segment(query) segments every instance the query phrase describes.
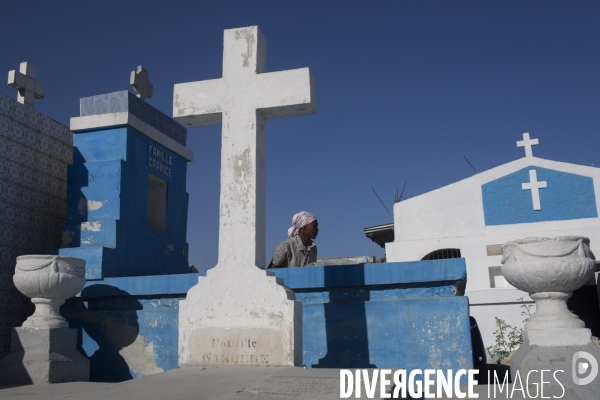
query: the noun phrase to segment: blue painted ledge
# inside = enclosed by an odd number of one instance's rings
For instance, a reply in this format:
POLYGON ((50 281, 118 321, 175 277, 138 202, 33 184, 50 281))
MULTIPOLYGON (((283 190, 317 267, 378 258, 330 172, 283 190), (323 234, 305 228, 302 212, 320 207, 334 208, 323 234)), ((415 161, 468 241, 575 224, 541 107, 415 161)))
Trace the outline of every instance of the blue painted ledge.
POLYGON ((300 289, 312 289, 328 287, 388 285, 424 286, 419 284, 429 285, 433 282, 448 283, 466 280, 466 266, 464 258, 436 260, 410 262, 403 262, 326 266, 321 266, 298 268, 284 268, 267 270, 284 279, 284 285, 293 290, 300 289))
POLYGON ((185 295, 191 287, 197 284, 199 276, 206 276, 206 272, 201 273, 197 273, 170 275, 142 276, 132 277, 106 278, 102 280, 87 281, 83 291, 76 296, 84 298, 99 297, 120 296, 124 292, 132 296, 167 295, 181 294, 185 295))

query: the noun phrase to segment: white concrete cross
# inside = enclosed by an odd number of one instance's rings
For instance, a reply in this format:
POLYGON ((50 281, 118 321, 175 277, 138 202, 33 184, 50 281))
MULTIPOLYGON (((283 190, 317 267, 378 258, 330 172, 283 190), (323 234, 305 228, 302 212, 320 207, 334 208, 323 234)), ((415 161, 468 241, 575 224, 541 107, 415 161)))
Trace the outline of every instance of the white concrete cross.
POLYGON ((539 193, 539 189, 547 188, 547 182, 543 181, 537 182, 537 173, 535 169, 531 169, 533 170, 529 170, 530 182, 526 183, 522 183, 522 190, 531 190, 532 199, 533 205, 533 210, 541 210, 541 205, 539 193))
POLYGON ((523 140, 521 141, 517 141, 517 147, 524 147, 525 149, 525 156, 527 157, 531 157, 533 156, 532 151, 532 146, 534 145, 538 145, 540 140, 536 139, 530 139, 529 133, 523 133, 523 140))
POLYGON ((29 107, 33 108, 34 104, 34 99, 44 99, 45 91, 44 85, 35 80, 36 74, 36 68, 27 62, 22 62, 20 65, 19 71, 13 70, 9 71, 8 76, 8 85, 18 90, 18 94, 17 101, 29 107))
POLYGON ((308 68, 266 73, 266 40, 257 26, 224 30, 223 77, 218 79, 178 84, 174 86, 174 99, 173 116, 186 126, 199 126, 222 123, 220 193, 219 266, 242 265, 255 265, 263 268, 265 261, 265 199, 266 195, 265 158, 265 130, 267 118, 284 117, 317 113, 316 85, 308 68))
POLYGON ((142 65, 138 66, 136 71, 131 71, 130 78, 130 83, 133 87, 138 98, 144 100, 147 98, 152 98, 153 90, 153 86, 150 82, 148 72, 142 65))

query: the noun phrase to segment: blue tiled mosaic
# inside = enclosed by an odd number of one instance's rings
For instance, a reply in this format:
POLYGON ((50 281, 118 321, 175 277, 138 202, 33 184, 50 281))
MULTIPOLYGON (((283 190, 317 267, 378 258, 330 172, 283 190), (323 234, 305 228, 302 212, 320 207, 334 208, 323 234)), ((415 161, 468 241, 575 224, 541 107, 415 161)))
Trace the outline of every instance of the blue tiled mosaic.
POLYGON ((187 139, 187 129, 173 119, 146 102, 140 99, 128 91, 120 91, 111 93, 83 98, 80 99, 80 116, 98 115, 102 114, 124 112, 128 112, 135 116, 174 140, 185 146, 187 139))

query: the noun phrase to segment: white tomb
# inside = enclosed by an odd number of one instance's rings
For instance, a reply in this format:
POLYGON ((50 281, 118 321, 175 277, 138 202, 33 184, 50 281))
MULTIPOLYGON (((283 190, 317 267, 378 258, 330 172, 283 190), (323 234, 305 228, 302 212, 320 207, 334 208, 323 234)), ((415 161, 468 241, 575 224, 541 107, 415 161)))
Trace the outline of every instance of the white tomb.
POLYGON ((218 264, 188 292, 186 300, 180 302, 179 327, 179 365, 206 363, 230 363, 264 365, 293 365, 301 362, 301 305, 295 301, 293 293, 277 283, 275 277, 268 276, 264 270, 266 258, 265 251, 265 131, 267 118, 310 114, 316 112, 316 86, 308 68, 266 73, 266 40, 258 28, 254 26, 224 31, 223 77, 219 79, 178 84, 174 88, 174 118, 186 126, 199 126, 222 123, 222 130, 219 247, 218 264))
MULTIPOLYGON (((520 298, 527 302, 533 302, 528 294, 513 287, 504 279, 501 270, 502 249, 500 244, 533 236, 555 237, 562 236, 585 236, 590 238, 592 252, 600 254, 600 221, 598 217, 600 185, 600 169, 533 157, 531 146, 539 144, 539 139, 532 139, 525 133, 522 141, 517 142, 517 147, 524 147, 525 157, 477 174, 455 183, 394 204, 395 241, 386 245, 387 262, 413 261, 435 257, 439 254, 452 252, 465 258, 468 278, 465 295, 469 297, 471 315, 476 318, 486 347, 495 343, 496 317, 504 319, 508 324, 521 328, 524 320, 520 298)), ((588 284, 593 285, 596 281, 592 280, 588 284)))

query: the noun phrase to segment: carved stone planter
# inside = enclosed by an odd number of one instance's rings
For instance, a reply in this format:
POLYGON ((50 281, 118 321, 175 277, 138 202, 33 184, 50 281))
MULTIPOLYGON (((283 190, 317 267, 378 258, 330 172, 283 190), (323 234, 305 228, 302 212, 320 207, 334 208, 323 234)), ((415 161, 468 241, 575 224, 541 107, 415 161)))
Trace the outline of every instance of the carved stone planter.
POLYGON ((543 385, 559 394, 571 391, 567 397, 572 398, 573 393, 582 399, 597 399, 600 391, 600 381, 597 377, 600 357, 600 349, 591 342, 591 332, 579 318, 568 310, 567 301, 575 290, 582 286, 594 276, 595 266, 594 256, 590 250, 588 237, 558 237, 553 239, 545 238, 529 238, 515 241, 502 245, 504 253, 502 271, 507 281, 517 288, 528 292, 536 303, 536 312, 525 325, 522 345, 510 361, 510 367, 513 383, 518 377, 524 382, 547 382, 543 385), (546 381, 542 372, 546 371, 546 381))
POLYGON ((47 255, 26 255, 18 257, 13 281, 18 290, 31 299, 36 308, 34 314, 23 323, 23 327, 35 329, 68 328, 68 322, 60 315, 59 308, 66 300, 82 290, 85 284, 85 261, 77 258, 47 255))
POLYGON ((536 312, 525 325, 524 339, 532 345, 543 346, 560 346, 585 345, 591 342, 591 331, 585 328, 585 323, 567 309, 567 301, 575 290, 582 286, 594 276, 595 267, 594 254, 589 250, 589 238, 573 236, 572 237, 544 238, 529 238, 506 243, 503 247, 502 273, 507 281, 518 289, 528 292, 536 304, 536 312))
POLYGON ((77 294, 85 286, 85 261, 77 258, 43 255, 25 255, 17 258, 15 274, 13 278, 15 285, 22 293, 31 298, 36 308, 34 314, 27 319, 21 327, 12 329, 11 352, 0 361, 0 386, 32 384, 41 384, 89 380, 89 360, 76 349, 78 331, 70 328, 66 320, 60 315, 59 308, 67 299, 77 294))

